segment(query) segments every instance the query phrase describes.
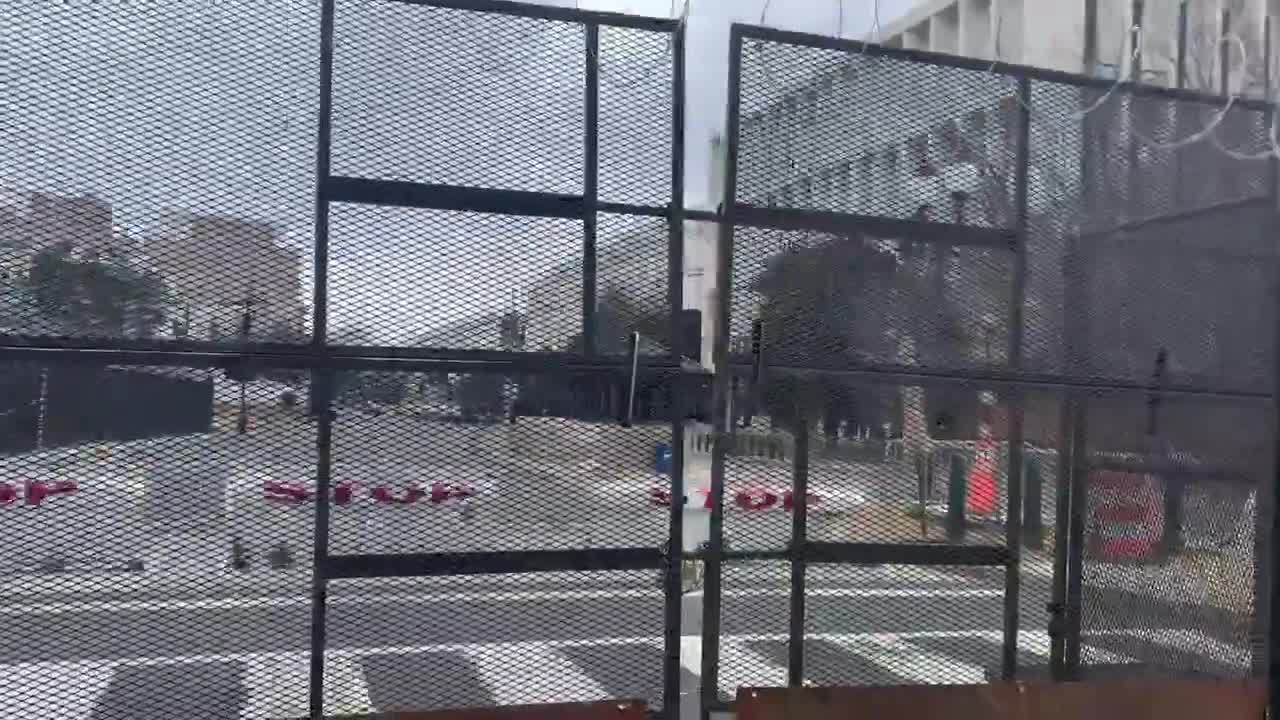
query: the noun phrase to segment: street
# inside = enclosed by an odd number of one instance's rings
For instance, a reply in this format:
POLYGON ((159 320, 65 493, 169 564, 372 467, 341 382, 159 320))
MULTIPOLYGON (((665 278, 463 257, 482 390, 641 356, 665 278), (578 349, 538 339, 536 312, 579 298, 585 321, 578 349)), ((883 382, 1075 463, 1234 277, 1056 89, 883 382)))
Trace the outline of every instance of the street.
MULTIPOLYGON (((0 507, 7 522, 5 574, 0 577, 0 716, 147 720, 172 717, 280 718, 306 715, 311 633, 310 561, 314 511, 314 426, 298 421, 257 428, 247 436, 212 434, 63 449, 4 459, 6 476, 78 484, 76 493, 0 507), (33 564, 56 554, 67 563, 61 572, 32 573, 33 564), (265 483, 296 484, 297 494, 264 495, 265 483), (123 559, 144 562, 136 573, 104 570, 123 559), (272 568, 272 551, 285 546, 293 565, 272 568), (233 540, 241 547, 245 570, 231 569, 233 540)), ((633 697, 661 702, 663 662, 663 597, 656 571, 359 580, 330 583, 326 629, 326 713, 339 713, 633 697)), ((334 432, 334 483, 349 483, 351 496, 334 500, 330 552, 431 552, 659 545, 666 537, 667 509, 650 503, 652 449, 665 430, 522 420, 521 426, 468 426, 386 416, 342 420, 334 432), (438 485, 474 487, 474 498, 410 496, 407 490, 438 485), (558 439, 548 447, 533 442, 539 435, 558 439)), ((1001 667, 1003 571, 884 565, 869 567, 815 565, 807 574, 805 679, 815 684, 980 683, 1001 667)), ((1231 618, 1184 610, 1170 599, 1085 585, 1087 607, 1144 608, 1141 618, 1117 612, 1086 620, 1086 663, 1156 663, 1230 676, 1242 674, 1250 660, 1231 618)), ((719 691, 728 700, 738 686, 786 683, 790 566, 777 560, 726 564, 720 632, 719 691)), ((910 479, 899 466, 870 462, 812 467, 824 491, 889 500, 909 498, 910 479)), ((1047 579, 1024 576, 1018 662, 1028 669, 1048 662, 1047 579)), ((682 598, 682 715, 696 710, 703 655, 701 590, 682 598)), ((727 534, 763 548, 784 547, 790 514, 777 507, 756 511, 733 507, 726 512, 727 534)), ((897 525, 873 516, 868 526, 814 514, 814 536, 832 540, 892 538, 897 525)), ((731 481, 786 489, 785 463, 734 462, 731 481)))
MULTIPOLYGON (((656 701, 660 698, 662 659, 662 595, 646 573, 597 574, 598 584, 561 590, 444 588, 359 593, 355 583, 336 583, 327 621, 330 711, 380 710, 635 696, 656 701)), ((226 598, 209 602, 64 603, 5 608, 0 657, 14 710, 31 705, 59 708, 58 717, 76 717, 65 708, 81 707, 81 717, 168 717, 192 706, 212 717, 273 717, 305 714, 310 599, 303 597, 226 598)), ((998 660, 999 589, 942 590, 955 580, 939 574, 931 587, 885 573, 858 588, 833 584, 811 598, 811 620, 820 650, 815 660, 815 679, 842 672, 847 680, 924 676, 927 670, 902 655, 896 661, 865 652, 858 639, 906 632, 923 662, 942 656, 928 647, 932 639, 971 655, 972 648, 986 648, 987 660, 998 660), (856 598, 858 613, 845 610, 856 598), (934 609, 921 615, 921 602, 934 609)), ((785 669, 785 630, 788 596, 786 585, 739 585, 730 577, 726 593, 724 690, 742 681, 773 682, 785 669)), ((694 691, 701 669, 697 654, 700 598, 686 597, 684 691, 694 691)), ((946 670, 963 673, 982 666, 957 657, 946 670)))
MULTIPOLYGON (((372 581, 334 582, 329 603, 326 696, 330 713, 632 697, 660 700, 662 663, 662 596, 649 573, 597 573, 587 578, 523 578, 500 584, 472 578, 442 578, 413 587, 375 588, 372 581)), ((71 718, 269 718, 306 714, 310 598, 302 594, 175 601, 73 601, 6 606, 0 613, 0 675, 8 685, 0 712, 71 718)), ((978 574, 903 566, 815 569, 807 590, 806 679, 816 684, 981 683, 1000 663, 1002 585, 998 573, 978 574)), ((719 685, 726 700, 739 685, 775 685, 786 681, 788 591, 780 564, 730 565, 726 574, 719 685)), ((1095 663, 1150 662, 1176 655, 1226 653, 1213 661, 1219 674, 1240 674, 1248 660, 1192 622, 1172 615, 1167 629, 1119 628, 1094 633, 1085 644, 1086 660, 1095 663)), ((701 596, 694 592, 683 599, 682 694, 695 698, 701 672, 701 596)), ((1049 643, 1042 618, 1027 611, 1023 617, 1019 661, 1026 668, 1046 663, 1049 643)), ((1045 598, 1027 597, 1027 609, 1045 598)))

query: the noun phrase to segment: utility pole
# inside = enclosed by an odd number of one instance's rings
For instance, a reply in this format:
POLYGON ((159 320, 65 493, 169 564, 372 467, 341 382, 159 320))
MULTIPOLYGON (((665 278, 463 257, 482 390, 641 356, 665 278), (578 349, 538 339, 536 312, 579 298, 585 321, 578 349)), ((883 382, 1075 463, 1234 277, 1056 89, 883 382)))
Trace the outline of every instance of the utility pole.
MULTIPOLYGON (((242 311, 240 327, 240 338, 242 346, 248 343, 252 326, 252 307, 255 300, 247 293, 242 303, 242 311)), ((248 423, 247 406, 247 377, 242 376, 240 380, 239 407, 239 414, 237 424, 237 434, 246 434, 248 423)))
POLYGON ((1096 73, 1097 54, 1098 0, 1084 0, 1084 23, 1083 56, 1084 74, 1092 76, 1096 73))
POLYGON ((36 434, 36 450, 44 449, 44 442, 46 421, 48 386, 48 367, 42 367, 40 372, 38 406, 38 412, 36 434))

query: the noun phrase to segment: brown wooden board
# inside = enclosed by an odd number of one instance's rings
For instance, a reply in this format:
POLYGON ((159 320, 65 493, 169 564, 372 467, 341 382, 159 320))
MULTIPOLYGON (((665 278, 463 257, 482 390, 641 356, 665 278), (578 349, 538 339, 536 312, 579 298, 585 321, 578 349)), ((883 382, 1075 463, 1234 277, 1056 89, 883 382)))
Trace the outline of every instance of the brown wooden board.
POLYGON ((1047 684, 1013 684, 824 688, 740 688, 735 708, 740 720, 959 720, 1212 720, 1262 720, 1266 699, 1265 683, 1257 681, 1173 680, 1136 679, 1132 680, 1047 684))

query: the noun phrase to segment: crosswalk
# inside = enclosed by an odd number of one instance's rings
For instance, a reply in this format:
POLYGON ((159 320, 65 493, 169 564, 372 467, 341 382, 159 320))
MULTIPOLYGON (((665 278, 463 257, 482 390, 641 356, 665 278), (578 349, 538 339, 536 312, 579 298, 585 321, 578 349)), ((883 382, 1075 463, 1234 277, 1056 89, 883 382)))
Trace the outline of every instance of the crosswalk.
MULTIPOLYGON (((327 714, 640 697, 656 703, 660 700, 664 651, 659 636, 492 643, 341 648, 326 652, 325 693, 327 714)), ((306 716, 310 655, 301 651, 31 663, 0 666, 8 691, 0 694, 0 717, 39 717, 148 720, 175 717, 241 718, 257 720, 306 716)), ((990 629, 907 633, 837 633, 809 635, 805 641, 806 679, 817 685, 860 684, 980 683, 999 665, 1001 633, 990 629)), ((727 700, 739 686, 775 686, 787 683, 785 635, 760 634, 722 637, 719 648, 719 691, 727 700)), ((1196 647, 1220 653, 1219 660, 1248 671, 1248 654, 1192 630, 1145 631, 1139 640, 1168 647, 1196 647)), ((697 696, 703 652, 701 637, 688 636, 681 643, 682 694, 697 696)), ((1043 631, 1022 631, 1019 638, 1020 663, 1047 663, 1050 639, 1043 631)), ((1132 663, 1134 657, 1089 644, 1083 651, 1093 663, 1132 663)))

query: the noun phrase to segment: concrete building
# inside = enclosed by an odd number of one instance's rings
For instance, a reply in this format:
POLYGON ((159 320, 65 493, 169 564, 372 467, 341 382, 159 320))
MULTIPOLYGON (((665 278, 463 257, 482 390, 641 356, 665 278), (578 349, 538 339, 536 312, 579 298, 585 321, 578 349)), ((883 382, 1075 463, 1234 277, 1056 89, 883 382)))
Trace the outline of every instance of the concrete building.
MULTIPOLYGON (((736 199, 740 203, 903 219, 926 219, 973 226, 1013 227, 1012 181, 1021 98, 1012 79, 984 71, 779 46, 745 45, 736 199)), ((1064 253, 1070 236, 1257 196, 1265 163, 1236 161, 1206 140, 1172 151, 1140 140, 1136 129, 1165 142, 1193 135, 1208 124, 1215 107, 1135 100, 1125 92, 1106 96, 1103 103, 1069 84, 1035 81, 1030 102, 1029 230, 1024 367, 1064 372, 1064 253), (1082 147, 1095 148, 1091 175, 1083 177, 1082 147), (1078 111, 1092 103, 1089 138, 1078 111)), ((1143 51, 1144 82, 1176 83, 1179 3, 1147 1, 1139 33, 1131 33, 1134 5, 1128 0, 1098 0, 1098 64, 1084 66, 1084 3, 1046 0, 942 0, 924 2, 878 35, 884 44, 1112 77, 1129 75, 1133 36, 1143 51)), ((1245 341, 1206 343, 1197 328, 1214 327, 1209 311, 1227 290, 1192 277, 1189 262, 1157 273, 1134 257, 1097 251, 1086 303, 1095 350, 1088 371, 1107 376, 1145 377, 1158 347, 1168 350, 1171 370, 1189 377, 1213 374, 1241 377, 1251 349, 1245 341), (1200 300, 1181 314, 1159 313, 1153 308, 1183 286, 1198 288, 1200 300), (1140 267, 1153 277, 1140 289, 1133 276, 1140 267)), ((1007 253, 959 247, 945 261, 943 289, 969 343, 963 364, 1002 364, 1012 270, 1007 253)), ((1276 3, 1199 1, 1187 6, 1186 86, 1214 91, 1224 11, 1246 50, 1263 46, 1261 28, 1276 24, 1276 3)), ((739 229, 735 235, 731 342, 744 349, 763 299, 751 291, 754 277, 791 243, 821 240, 821 235, 739 229)), ((1265 117, 1242 109, 1226 117, 1215 139, 1236 150, 1264 151, 1265 117)), ((911 330, 916 347, 881 348, 860 340, 859 350, 879 362, 932 365, 919 329, 911 330)), ((1228 89, 1260 89, 1256 79, 1269 77, 1260 52, 1228 65, 1228 89)), ((1183 224, 1178 227, 1182 242, 1208 238, 1183 224)), ((1237 282, 1254 289, 1253 277, 1237 271, 1237 282)), ((1094 237, 1090 247, 1113 249, 1094 237)), ((906 407, 920 406, 917 398, 904 398, 906 407)))
POLYGON ((91 195, 69 197, 41 192, 32 192, 27 197, 25 231, 28 245, 33 253, 64 243, 73 247, 73 254, 80 259, 92 259, 104 257, 113 247, 114 232, 111 207, 106 201, 91 195))
POLYGON ((68 246, 76 259, 87 260, 103 258, 116 247, 118 233, 113 224, 112 207, 104 200, 92 195, 64 196, 51 193, 22 191, 0 185, 0 244, 9 259, 28 264, 31 255, 58 245, 68 246))
POLYGON ((304 309, 301 293, 302 262, 299 251, 282 246, 280 231, 268 223, 174 210, 147 236, 145 248, 148 261, 163 277, 175 295, 175 313, 189 319, 189 337, 199 340, 232 338, 238 335, 246 302, 252 309, 251 338, 266 339, 276 335, 301 334, 304 328, 304 309))
MULTIPOLYGON (((123 229, 114 225, 112 208, 105 200, 93 195, 66 196, 43 192, 23 191, 0 185, 0 331, 28 334, 62 334, 70 330, 38 314, 29 277, 36 254, 58 248, 65 248, 67 258, 76 262, 130 261, 130 241, 123 229)), ((123 330, 126 335, 145 334, 131 323, 138 316, 127 313, 123 330)))
MULTIPOLYGON (((525 347, 524 333, 525 317, 517 311, 509 310, 490 313, 451 322, 430 328, 414 339, 413 345, 424 348, 481 350, 494 351, 519 351, 525 347)), ((352 344, 368 342, 366 338, 352 344)))
MULTIPOLYGON (((667 308, 668 234, 666 221, 658 218, 617 218, 612 224, 602 224, 597 259, 597 309, 601 322, 601 332, 639 330, 642 335, 642 353, 666 353, 667 347, 654 343, 634 321, 665 313, 667 308), (610 317, 618 312, 635 313, 640 317, 610 317)), ((566 263, 538 279, 529 290, 527 304, 526 348, 530 350, 564 350, 582 330, 582 263, 576 260, 566 263)), ((683 309, 698 309, 702 315, 702 360, 709 361, 712 338, 711 323, 714 314, 715 248, 717 232, 714 224, 687 220, 684 225, 683 290, 683 309)), ((603 351, 616 351, 624 338, 599 338, 603 351)))
MULTIPOLYGON (((1230 85, 1251 96, 1262 93, 1265 17, 1280 18, 1280 0, 1145 0, 1140 18, 1135 16, 1133 0, 1097 0, 1097 65, 1086 68, 1084 0, 924 0, 902 17, 883 27, 877 41, 892 47, 918 49, 1035 66, 1075 73, 1131 77, 1135 25, 1142 29, 1136 35, 1141 53, 1141 82, 1173 86, 1177 81, 1178 33, 1180 6, 1186 4, 1188 11, 1186 86, 1204 90, 1220 88, 1219 53, 1223 11, 1230 11, 1229 33, 1238 36, 1249 61, 1241 63, 1239 46, 1229 41, 1230 85)), ((1272 78, 1280 79, 1274 71, 1280 66, 1272 57, 1272 78)))

